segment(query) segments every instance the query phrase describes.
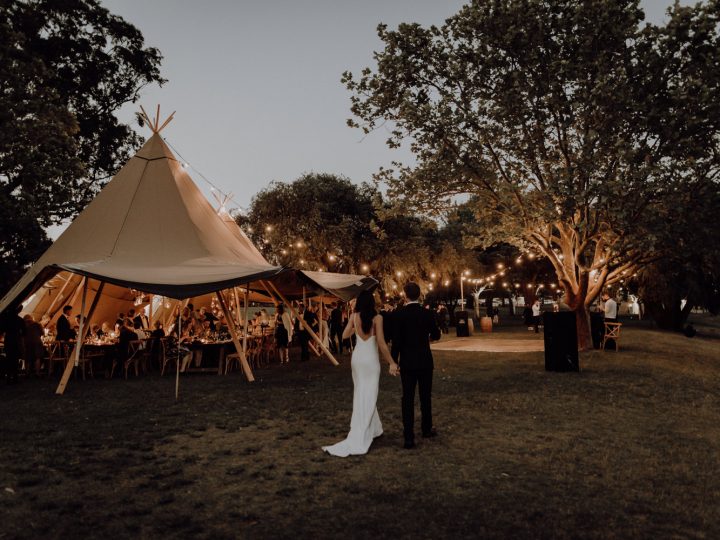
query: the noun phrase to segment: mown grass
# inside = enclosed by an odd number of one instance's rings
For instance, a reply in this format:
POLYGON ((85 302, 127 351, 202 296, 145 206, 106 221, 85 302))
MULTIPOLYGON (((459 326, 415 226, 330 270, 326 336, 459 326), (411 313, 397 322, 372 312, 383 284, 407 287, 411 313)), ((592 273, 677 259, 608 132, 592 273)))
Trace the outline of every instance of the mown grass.
POLYGON ((386 431, 366 456, 341 459, 322 454, 320 446, 344 438, 349 424, 352 394, 348 356, 339 369, 319 360, 259 370, 256 384, 245 383, 237 374, 226 377, 194 375, 181 378, 181 400, 173 401, 174 378, 151 376, 129 381, 72 381, 65 396, 54 396, 55 381, 29 379, 16 386, 0 388, 0 498, 3 538, 306 538, 439 538, 462 537, 563 538, 720 538, 720 341, 629 328, 623 337, 621 352, 590 352, 581 356, 582 373, 544 373, 542 353, 508 354, 438 352, 434 391, 435 421, 441 436, 420 442, 414 451, 402 450, 399 380, 383 375, 378 408, 386 431))

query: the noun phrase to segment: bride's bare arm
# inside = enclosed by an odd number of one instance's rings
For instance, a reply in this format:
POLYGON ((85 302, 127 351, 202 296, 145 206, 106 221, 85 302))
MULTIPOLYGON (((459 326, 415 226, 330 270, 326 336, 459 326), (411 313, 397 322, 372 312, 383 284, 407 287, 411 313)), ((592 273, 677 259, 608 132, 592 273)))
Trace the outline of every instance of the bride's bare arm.
POLYGON ((394 376, 398 373, 399 369, 397 364, 393 359, 384 337, 383 323, 383 319, 382 315, 376 315, 374 319, 375 332, 379 351, 388 363, 390 367, 390 374, 394 376))
POLYGON ((342 338, 343 340, 351 338, 353 334, 355 326, 354 327, 355 321, 355 314, 351 313, 349 317, 348 322, 343 332, 342 338))

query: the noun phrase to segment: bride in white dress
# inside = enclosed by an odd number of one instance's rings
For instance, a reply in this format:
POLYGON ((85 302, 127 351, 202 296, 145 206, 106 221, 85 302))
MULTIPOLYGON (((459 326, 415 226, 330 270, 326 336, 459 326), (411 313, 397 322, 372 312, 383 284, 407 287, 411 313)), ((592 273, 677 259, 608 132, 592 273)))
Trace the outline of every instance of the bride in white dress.
POLYGON ((331 446, 323 446, 323 450, 334 456, 343 457, 354 455, 366 454, 374 438, 380 436, 383 432, 376 405, 378 394, 380 371, 380 352, 389 364, 389 373, 394 376, 400 372, 398 366, 393 360, 384 338, 382 316, 376 313, 373 294, 367 291, 362 291, 357 299, 354 310, 343 333, 342 339, 347 339, 356 334, 356 345, 352 355, 351 364, 354 387, 353 408, 349 433, 346 439, 331 446))

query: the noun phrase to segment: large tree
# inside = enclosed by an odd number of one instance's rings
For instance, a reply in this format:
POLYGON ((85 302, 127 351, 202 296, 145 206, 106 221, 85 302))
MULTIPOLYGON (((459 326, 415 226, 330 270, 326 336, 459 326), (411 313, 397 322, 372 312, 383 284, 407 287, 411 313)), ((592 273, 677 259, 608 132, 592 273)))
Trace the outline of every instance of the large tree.
POLYGON ((0 165, 0 212, 5 216, 0 222, 0 290, 6 290, 29 263, 33 262, 49 242, 43 229, 77 215, 141 142, 130 126, 119 123, 114 113, 122 104, 137 100, 140 89, 152 82, 163 82, 159 74, 160 54, 155 48, 145 48, 142 33, 121 18, 111 14, 95 0, 32 0, 24 1, 0 0, 0 165))
POLYGON ((376 68, 364 70, 358 78, 347 72, 342 79, 352 93, 354 119, 349 123, 369 132, 382 125, 391 126, 390 147, 409 141, 418 165, 381 171, 379 177, 388 183, 390 196, 432 212, 460 193, 474 196, 478 243, 487 245, 504 240, 548 258, 566 292, 566 302, 576 310, 581 348, 590 345, 588 308, 607 284, 611 284, 657 256, 653 227, 678 189, 692 189, 693 183, 714 182, 718 174, 720 113, 720 51, 718 33, 719 2, 715 0, 693 7, 673 6, 666 26, 642 25, 643 15, 636 0, 475 0, 438 28, 403 23, 394 31, 381 24, 377 30, 385 48, 375 54, 376 68))

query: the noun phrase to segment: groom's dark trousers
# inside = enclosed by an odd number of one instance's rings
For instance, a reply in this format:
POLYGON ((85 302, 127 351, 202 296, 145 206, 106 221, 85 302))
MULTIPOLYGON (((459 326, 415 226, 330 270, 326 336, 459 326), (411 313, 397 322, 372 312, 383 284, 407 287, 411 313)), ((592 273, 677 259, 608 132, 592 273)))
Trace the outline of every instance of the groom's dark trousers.
POLYGON ((417 303, 410 303, 392 314, 392 355, 399 363, 403 390, 402 409, 405 442, 414 441, 414 407, 415 387, 419 387, 419 392, 422 420, 421 424, 423 434, 429 434, 433 428, 431 399, 433 368, 433 360, 430 348, 430 340, 440 340, 440 331, 436 323, 433 313, 417 303))

